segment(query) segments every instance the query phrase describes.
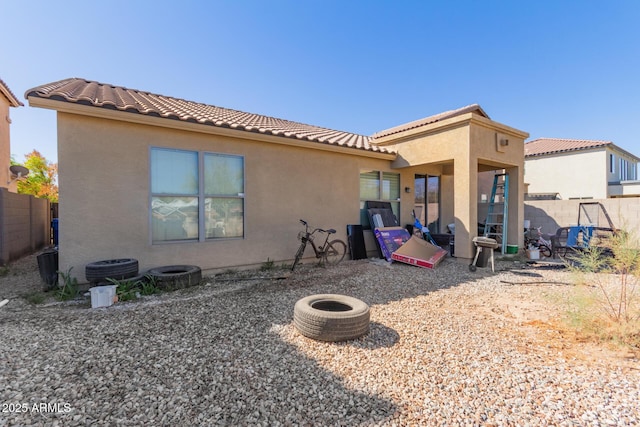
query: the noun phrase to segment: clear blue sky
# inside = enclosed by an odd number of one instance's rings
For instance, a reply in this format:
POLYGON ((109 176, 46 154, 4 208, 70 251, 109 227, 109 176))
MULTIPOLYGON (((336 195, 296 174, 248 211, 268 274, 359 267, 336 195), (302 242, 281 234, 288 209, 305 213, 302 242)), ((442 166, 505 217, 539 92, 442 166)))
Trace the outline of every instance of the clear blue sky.
MULTIPOLYGON (((64 1, 0 0, 0 18, 3 34, 0 44, 0 77, 26 106, 25 90, 68 77, 78 77, 225 107, 368 135, 413 120, 477 102, 494 120, 530 133, 530 139, 549 137, 608 140, 640 157, 640 1, 548 1, 490 0, 430 1, 286 0, 170 1, 64 1)), ((19 163, 35 147, 51 161, 57 161, 55 112, 27 106, 12 109, 11 152, 19 163)))

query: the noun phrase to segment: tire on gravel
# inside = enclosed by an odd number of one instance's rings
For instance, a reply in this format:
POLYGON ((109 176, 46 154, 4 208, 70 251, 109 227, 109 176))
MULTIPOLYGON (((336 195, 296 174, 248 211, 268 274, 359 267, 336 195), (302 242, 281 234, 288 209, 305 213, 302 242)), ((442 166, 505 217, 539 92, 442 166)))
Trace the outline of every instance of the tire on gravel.
POLYGON ((172 290, 184 288, 200 284, 202 280, 201 267, 190 265, 173 265, 171 266, 163 266, 150 269, 147 273, 155 282, 160 289, 168 290, 172 290))
POLYGON ((109 279, 120 280, 127 279, 138 275, 138 263, 137 259, 127 258, 125 259, 114 259, 92 262, 86 265, 85 270, 86 279, 90 282, 94 283, 105 282, 109 279))
POLYGON ((334 342, 351 340, 363 336, 369 332, 370 318, 370 310, 368 305, 359 299, 343 295, 333 294, 317 294, 300 299, 294 306, 294 325, 301 334, 311 339, 334 342))

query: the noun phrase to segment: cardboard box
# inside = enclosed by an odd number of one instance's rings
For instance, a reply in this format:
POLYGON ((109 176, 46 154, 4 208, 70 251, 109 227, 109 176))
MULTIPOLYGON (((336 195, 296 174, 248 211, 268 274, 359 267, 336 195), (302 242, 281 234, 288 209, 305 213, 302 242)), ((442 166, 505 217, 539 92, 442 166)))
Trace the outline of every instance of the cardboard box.
POLYGON ((392 261, 392 253, 406 243, 412 237, 404 227, 382 227, 380 228, 375 228, 374 233, 382 252, 383 257, 388 261, 392 261))
POLYGON ((425 268, 433 269, 447 254, 447 251, 435 246, 430 243, 415 236, 412 236, 408 241, 395 251, 392 254, 392 259, 396 261, 405 263, 425 268))

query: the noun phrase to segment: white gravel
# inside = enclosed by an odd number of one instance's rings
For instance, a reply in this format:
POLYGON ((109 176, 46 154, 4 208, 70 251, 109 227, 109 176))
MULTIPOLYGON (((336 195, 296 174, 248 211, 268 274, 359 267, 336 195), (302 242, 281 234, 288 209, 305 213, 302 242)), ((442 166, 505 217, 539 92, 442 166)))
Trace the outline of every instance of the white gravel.
MULTIPOLYGON (((526 269, 509 261, 498 262, 498 270, 517 269, 493 274, 487 268, 471 274, 465 265, 448 258, 433 271, 396 263, 347 262, 329 270, 306 265, 286 279, 228 280, 221 276, 208 285, 93 310, 88 302, 31 304, 18 297, 0 309, 0 426, 166 425, 293 426, 392 426, 441 425, 594 426, 639 424, 640 366, 635 358, 617 363, 590 355, 587 348, 569 344, 547 323, 557 294, 570 287, 568 274, 554 270, 526 269), (359 298, 371 306, 371 332, 365 337, 346 343, 317 342, 300 336, 292 325, 293 307, 298 298, 317 293, 340 293, 359 298)), ((17 295, 20 286, 27 290, 40 287, 38 283, 20 283, 11 275, 0 280, 0 300, 17 295)))

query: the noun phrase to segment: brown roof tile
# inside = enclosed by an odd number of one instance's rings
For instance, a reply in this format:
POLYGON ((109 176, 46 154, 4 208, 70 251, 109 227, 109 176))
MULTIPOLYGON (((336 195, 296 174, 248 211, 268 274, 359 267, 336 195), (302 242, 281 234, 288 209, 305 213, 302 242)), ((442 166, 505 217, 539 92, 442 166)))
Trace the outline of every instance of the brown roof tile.
POLYGON ((0 94, 3 94, 8 100, 11 106, 15 107, 22 106, 24 106, 23 105, 12 92, 2 79, 0 79, 0 94))
POLYGON ((373 135, 373 139, 380 138, 423 126, 440 121, 468 113, 475 113, 489 119, 489 117, 478 104, 473 104, 454 110, 447 111, 421 119, 404 124, 378 132, 373 135))
POLYGON ((524 148, 525 152, 525 156, 535 156, 572 151, 583 150, 594 148, 603 147, 613 143, 609 141, 591 140, 568 139, 550 138, 540 138, 535 140, 525 143, 524 148))
POLYGON ((182 121, 259 133, 381 153, 394 153, 391 150, 371 144, 371 138, 367 136, 320 127, 267 116, 249 113, 141 91, 77 78, 71 78, 47 84, 28 90, 25 94, 26 98, 33 97, 42 98, 103 108, 119 110, 125 112, 178 120, 182 121))

